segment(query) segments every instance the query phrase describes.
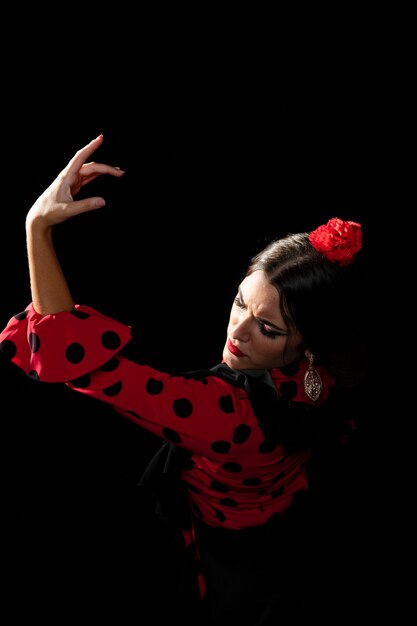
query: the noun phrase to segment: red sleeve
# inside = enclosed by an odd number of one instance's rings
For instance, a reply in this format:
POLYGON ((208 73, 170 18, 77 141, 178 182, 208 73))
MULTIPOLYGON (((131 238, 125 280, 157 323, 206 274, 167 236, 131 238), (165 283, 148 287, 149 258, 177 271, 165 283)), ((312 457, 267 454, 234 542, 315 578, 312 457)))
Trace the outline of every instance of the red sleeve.
MULTIPOLYGON (((29 305, 25 311, 13 317, 0 335, 1 348, 13 362, 33 378, 43 382, 62 382, 79 392, 110 404, 122 414, 156 435, 205 455, 223 452, 230 442, 241 437, 240 432, 260 430, 246 393, 225 381, 215 377, 199 380, 182 376, 174 376, 130 360, 119 352, 131 337, 130 328, 109 318, 86 306, 77 306, 74 311, 42 316, 29 305)), ((260 435, 254 437, 254 446, 258 446, 262 440, 260 435)))
POLYGON ((107 362, 131 339, 131 331, 129 327, 101 314, 97 311, 87 306, 76 305, 73 311, 43 316, 36 312, 31 303, 25 310, 11 318, 6 327, 0 334, 0 348, 4 355, 31 377, 44 382, 66 382, 93 370, 107 362), (89 350, 85 347, 94 345, 94 350, 89 350))

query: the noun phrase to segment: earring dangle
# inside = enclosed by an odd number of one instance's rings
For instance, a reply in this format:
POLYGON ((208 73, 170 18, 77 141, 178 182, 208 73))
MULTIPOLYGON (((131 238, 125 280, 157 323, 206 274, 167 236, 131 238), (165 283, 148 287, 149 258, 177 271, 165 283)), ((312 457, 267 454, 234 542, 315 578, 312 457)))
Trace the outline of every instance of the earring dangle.
POLYGON ((322 391, 323 387, 322 381, 320 376, 317 370, 313 368, 314 356, 313 354, 309 354, 309 364, 308 368, 305 373, 303 383, 304 390, 306 394, 312 401, 316 401, 319 397, 322 391))

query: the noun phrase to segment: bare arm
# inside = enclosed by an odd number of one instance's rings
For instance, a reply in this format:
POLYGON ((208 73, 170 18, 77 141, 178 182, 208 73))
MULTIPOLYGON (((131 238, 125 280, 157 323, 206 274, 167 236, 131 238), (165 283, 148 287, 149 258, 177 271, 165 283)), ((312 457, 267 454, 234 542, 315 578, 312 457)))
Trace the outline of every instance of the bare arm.
POLYGON ((77 152, 57 177, 32 206, 26 218, 26 227, 28 262, 33 306, 38 313, 44 315, 72 310, 74 302, 53 244, 53 226, 81 213, 93 210, 105 206, 105 200, 100 197, 92 197, 76 201, 74 197, 84 185, 101 175, 106 174, 119 177, 125 173, 118 168, 99 163, 86 161, 103 142, 103 136, 101 135, 77 152))

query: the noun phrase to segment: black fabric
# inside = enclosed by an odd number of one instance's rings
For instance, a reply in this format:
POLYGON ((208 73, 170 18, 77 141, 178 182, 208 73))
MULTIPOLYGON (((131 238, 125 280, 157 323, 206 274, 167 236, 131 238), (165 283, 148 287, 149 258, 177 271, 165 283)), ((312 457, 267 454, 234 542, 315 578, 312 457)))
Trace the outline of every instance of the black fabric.
MULTIPOLYGON (((193 520, 198 551, 207 586, 207 593, 202 603, 198 592, 196 572, 192 570, 196 560, 188 556, 180 529, 191 527, 191 512, 188 504, 186 484, 180 479, 182 470, 190 466, 192 454, 165 440, 142 475, 139 485, 151 490, 156 502, 156 513, 159 518, 172 524, 172 542, 166 554, 164 573, 171 600, 170 623, 179 625, 224 626, 237 622, 250 626, 268 626, 279 623, 297 623, 313 596, 311 580, 317 580, 317 572, 312 572, 311 546, 319 546, 318 537, 310 536, 315 524, 308 524, 309 493, 299 493, 288 511, 281 515, 274 516, 267 524, 238 531, 212 527, 197 519, 193 520)), ((335 394, 321 408, 297 403, 280 398, 269 372, 264 370, 236 371, 222 364, 208 370, 190 372, 186 375, 195 378, 218 376, 239 387, 246 390, 268 445, 273 449, 278 442, 284 442, 288 449, 310 447, 316 452, 322 453, 332 449, 340 436, 338 417, 340 410, 334 411, 333 406, 341 399, 335 394)), ((314 596, 325 601, 324 593, 316 586, 314 596)), ((344 419, 349 415, 350 407, 346 402, 344 419)))
POLYGON ((285 516, 277 516, 264 525, 235 531, 207 526, 199 520, 196 521, 196 534, 200 558, 206 577, 207 593, 203 603, 203 607, 208 625, 224 626, 238 623, 253 626, 265 626, 280 623, 288 624, 302 616, 305 607, 306 593, 306 566, 307 560, 305 538, 300 534, 294 535, 295 527, 288 524, 285 516))
POLYGON ((287 625, 297 623, 299 619, 313 610, 313 603, 318 604, 329 602, 325 590, 320 589, 319 574, 323 565, 318 558, 319 537, 311 537, 313 526, 308 526, 308 498, 296 503, 291 515, 277 516, 264 525, 236 531, 209 526, 197 519, 194 523, 199 558, 203 568, 207 589, 206 595, 202 601, 198 592, 197 579, 180 533, 173 532, 172 539, 166 552, 161 580, 168 605, 169 623, 181 626, 227 626, 238 623, 244 626, 270 626, 281 623, 287 625))

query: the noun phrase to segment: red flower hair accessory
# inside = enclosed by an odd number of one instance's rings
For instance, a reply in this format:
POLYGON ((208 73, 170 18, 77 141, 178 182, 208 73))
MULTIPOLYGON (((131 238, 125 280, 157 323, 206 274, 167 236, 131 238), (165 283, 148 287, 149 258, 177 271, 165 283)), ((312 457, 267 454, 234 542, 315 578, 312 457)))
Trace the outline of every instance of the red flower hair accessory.
POLYGON ((309 239, 315 249, 322 253, 329 261, 334 262, 341 266, 349 265, 362 247, 362 233, 360 224, 352 221, 345 221, 339 218, 332 218, 324 225, 320 226, 309 234, 309 239))

